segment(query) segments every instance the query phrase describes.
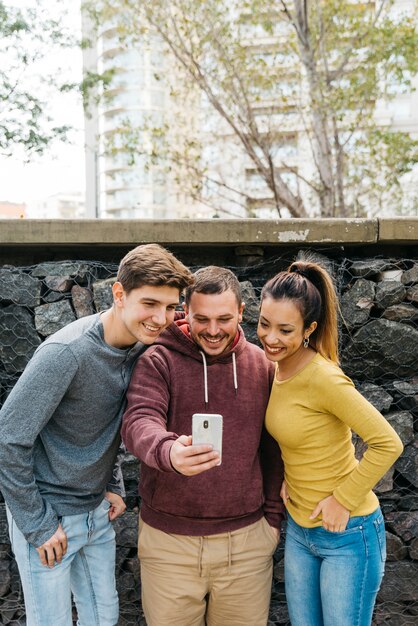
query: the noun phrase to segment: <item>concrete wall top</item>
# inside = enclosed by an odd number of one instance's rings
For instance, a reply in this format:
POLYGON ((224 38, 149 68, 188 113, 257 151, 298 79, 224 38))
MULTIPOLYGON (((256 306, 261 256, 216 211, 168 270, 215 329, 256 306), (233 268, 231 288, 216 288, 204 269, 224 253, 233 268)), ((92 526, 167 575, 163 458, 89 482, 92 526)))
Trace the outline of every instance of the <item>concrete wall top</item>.
POLYGON ((195 245, 287 245, 295 243, 303 244, 373 244, 381 242, 402 243, 412 244, 417 242, 418 228, 418 218, 389 218, 387 219, 314 219, 262 220, 254 219, 232 220, 33 220, 26 219, 16 220, 0 220, 0 246, 7 246, 85 245, 96 244, 103 246, 157 242, 162 244, 195 245))

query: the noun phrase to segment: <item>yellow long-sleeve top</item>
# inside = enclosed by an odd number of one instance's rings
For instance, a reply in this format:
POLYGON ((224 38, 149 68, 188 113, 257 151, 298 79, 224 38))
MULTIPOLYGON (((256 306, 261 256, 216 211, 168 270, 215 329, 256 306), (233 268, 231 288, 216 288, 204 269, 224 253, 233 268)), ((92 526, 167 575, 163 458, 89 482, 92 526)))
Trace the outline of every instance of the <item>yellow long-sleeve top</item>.
POLYGON ((321 525, 321 519, 310 520, 309 517, 319 501, 332 494, 354 516, 371 514, 378 506, 378 499, 371 490, 402 452, 403 447, 399 437, 387 421, 355 388, 351 380, 333 363, 317 354, 306 366, 291 378, 283 381, 274 380, 266 415, 266 428, 281 446, 289 497, 287 508, 294 520, 301 526, 310 528, 321 525), (367 443, 368 448, 360 462, 355 459, 351 435, 351 429, 367 443))

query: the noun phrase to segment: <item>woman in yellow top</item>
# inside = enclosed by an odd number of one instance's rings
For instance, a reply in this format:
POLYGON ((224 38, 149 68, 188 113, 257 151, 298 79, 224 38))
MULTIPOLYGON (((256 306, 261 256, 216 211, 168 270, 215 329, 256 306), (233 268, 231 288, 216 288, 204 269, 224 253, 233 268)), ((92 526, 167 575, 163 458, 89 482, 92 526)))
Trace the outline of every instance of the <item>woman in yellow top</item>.
POLYGON ((372 489, 401 453, 403 448, 399 437, 381 414, 357 392, 352 382, 338 367, 337 297, 330 275, 318 264, 307 261, 297 261, 267 282, 262 292, 258 335, 268 359, 276 363, 276 372, 266 416, 267 429, 280 445, 285 469, 285 479, 281 491, 288 513, 285 553, 285 583, 288 606, 292 626, 370 626, 374 603, 383 575, 386 552, 384 523, 378 500, 372 489), (367 443, 368 448, 360 462, 355 459, 351 436, 351 429, 367 443))

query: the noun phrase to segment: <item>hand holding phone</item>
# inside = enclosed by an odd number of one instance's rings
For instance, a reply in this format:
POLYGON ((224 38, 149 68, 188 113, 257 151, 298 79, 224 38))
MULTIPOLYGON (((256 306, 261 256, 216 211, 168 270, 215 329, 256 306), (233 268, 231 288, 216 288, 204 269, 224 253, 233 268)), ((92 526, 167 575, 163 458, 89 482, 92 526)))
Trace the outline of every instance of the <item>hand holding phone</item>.
POLYGON ((219 454, 213 450, 213 446, 208 444, 196 445, 192 445, 192 436, 183 435, 173 442, 170 451, 170 460, 173 467, 176 471, 186 476, 193 476, 199 474, 212 468, 219 464, 219 454))

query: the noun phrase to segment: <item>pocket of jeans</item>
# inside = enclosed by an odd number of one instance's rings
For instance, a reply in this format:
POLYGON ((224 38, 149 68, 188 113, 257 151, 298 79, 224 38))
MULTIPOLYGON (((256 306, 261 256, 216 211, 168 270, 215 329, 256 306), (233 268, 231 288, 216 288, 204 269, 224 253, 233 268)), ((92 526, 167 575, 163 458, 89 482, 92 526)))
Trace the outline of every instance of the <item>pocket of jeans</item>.
POLYGON ((330 531, 324 528, 323 526, 321 527, 324 532, 333 535, 339 535, 350 534, 355 533, 362 530, 362 523, 365 518, 360 516, 356 517, 349 518, 347 525, 345 529, 341 531, 330 531))
POLYGON ((379 546, 380 554, 382 562, 386 562, 386 540, 384 520, 381 513, 378 518, 373 521, 373 525, 375 529, 377 536, 379 546))

